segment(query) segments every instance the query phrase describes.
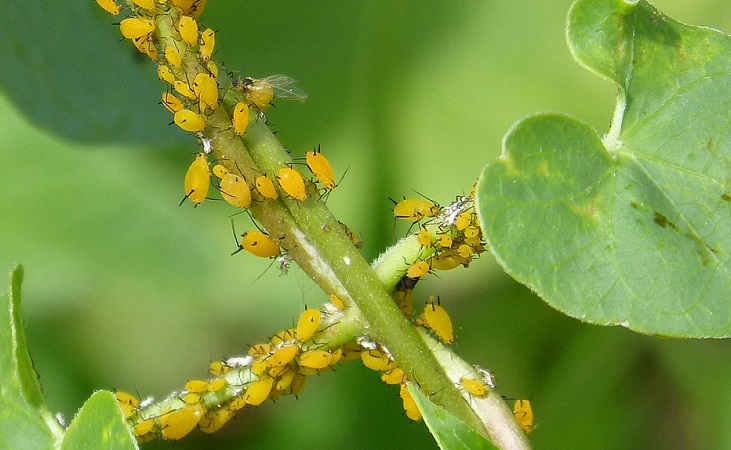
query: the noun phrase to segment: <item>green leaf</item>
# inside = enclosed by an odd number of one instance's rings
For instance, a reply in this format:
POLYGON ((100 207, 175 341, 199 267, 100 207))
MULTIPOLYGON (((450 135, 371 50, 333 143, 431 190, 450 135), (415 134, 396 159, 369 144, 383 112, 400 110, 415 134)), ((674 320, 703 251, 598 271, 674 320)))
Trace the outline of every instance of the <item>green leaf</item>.
POLYGON ((443 408, 430 401, 419 389, 411 385, 406 385, 417 404, 427 426, 437 442, 440 448, 444 450, 457 449, 482 449, 489 450, 497 448, 491 442, 471 428, 471 427, 451 414, 443 408))
POLYGON ((67 450, 82 448, 92 448, 116 450, 131 449, 138 449, 137 443, 130 428, 126 422, 113 393, 106 391, 97 391, 85 402, 67 430, 61 448, 67 450))
POLYGON ((109 15, 93 1, 52 2, 33 0, 28 2, 11 2, 3 5, 3 12, 0 16, 0 52, 3 56, 3 69, 0 73, 0 88, 28 118, 40 126, 68 138, 82 142, 103 143, 112 142, 166 146, 182 142, 186 134, 175 127, 164 126, 172 121, 167 111, 157 103, 165 86, 155 75, 155 64, 139 54, 130 41, 122 41, 116 24, 123 18, 109 15))
POLYGON ((569 15, 567 39, 576 58, 590 69, 614 81, 618 87, 618 102, 609 134, 601 139, 593 129, 571 118, 553 114, 532 116, 520 122, 505 136, 502 156, 484 169, 478 187, 479 212, 490 249, 509 274, 537 292, 549 305, 580 320, 603 325, 621 325, 640 332, 685 337, 731 337, 731 143, 729 139, 731 110, 731 39, 719 31, 684 25, 668 18, 645 2, 623 2, 619 0, 577 0, 569 15))
POLYGON ((21 265, 14 265, 10 273, 9 290, 0 296, 0 440, 4 448, 51 448, 61 432, 60 427, 46 407, 40 385, 29 355, 21 319, 21 306, 20 290, 23 274, 21 265))

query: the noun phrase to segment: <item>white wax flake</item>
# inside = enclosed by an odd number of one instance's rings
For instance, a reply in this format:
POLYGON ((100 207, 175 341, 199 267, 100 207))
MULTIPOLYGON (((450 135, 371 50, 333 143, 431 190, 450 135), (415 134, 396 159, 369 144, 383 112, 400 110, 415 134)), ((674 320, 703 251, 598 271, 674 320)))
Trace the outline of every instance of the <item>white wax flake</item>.
POLYGON ((196 136, 201 143, 203 150, 206 155, 210 154, 212 151, 212 141, 204 136, 202 133, 198 132, 197 131, 196 136))
POLYGON ((253 357, 250 355, 243 357, 234 357, 230 358, 225 361, 225 365, 231 367, 242 367, 249 366, 253 361, 253 357))
POLYGON ((351 263, 351 258, 346 256, 342 258, 344 259, 343 260, 345 264, 349 266, 351 263))

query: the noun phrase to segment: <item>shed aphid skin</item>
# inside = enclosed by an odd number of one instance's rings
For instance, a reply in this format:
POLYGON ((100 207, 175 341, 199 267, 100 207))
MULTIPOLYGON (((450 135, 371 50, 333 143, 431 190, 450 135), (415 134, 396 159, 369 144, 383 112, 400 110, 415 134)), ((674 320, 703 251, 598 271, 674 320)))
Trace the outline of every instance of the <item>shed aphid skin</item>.
POLYGON ((265 198, 270 199, 277 199, 278 195, 277 191, 271 179, 265 175, 262 175, 255 178, 255 187, 258 192, 265 198))
POLYGON ((424 198, 411 198, 409 199, 404 199, 398 202, 392 199, 391 200, 395 205, 393 210, 394 214, 397 219, 408 220, 414 222, 420 221, 425 218, 433 217, 437 215, 441 212, 441 206, 435 202, 424 198))
POLYGON ((303 177, 292 167, 287 166, 280 168, 278 177, 279 183, 283 190, 289 195, 299 201, 304 201, 307 197, 304 181, 303 177))
POLYGON ((423 316, 427 327, 431 329, 445 344, 452 344, 454 341, 453 326, 450 318, 446 311, 440 304, 436 303, 434 297, 431 295, 425 307, 423 316))
POLYGON ((321 322, 321 314, 319 310, 315 309, 306 309, 299 317, 296 328, 296 336, 298 341, 303 342, 309 340, 316 332, 321 322))
POLYGON ((196 158, 190 166, 185 176, 184 188, 185 190, 185 196, 180 204, 187 198, 194 202, 197 206, 205 200, 210 184, 210 172, 206 155, 203 153, 197 153, 196 158))
POLYGON ((198 44, 198 24, 196 20, 192 17, 183 15, 179 19, 177 27, 180 34, 182 38, 189 46, 194 47, 198 44))
POLYGON ((125 18, 120 23, 120 31, 123 36, 128 39, 134 39, 149 35, 155 30, 155 23, 149 19, 135 18, 125 18))
POLYGON ((208 28, 201 33, 200 40, 199 51, 201 59, 205 62, 209 60, 212 55, 215 45, 215 33, 213 29, 208 28))
POLYGON ((182 130, 190 132, 199 132, 204 130, 206 125, 205 119, 202 115, 187 109, 182 109, 175 112, 174 117, 174 121, 182 130))
POLYGON ((319 143, 316 150, 308 151, 306 154, 306 161, 309 168, 312 173, 327 190, 333 190, 336 186, 334 172, 330 163, 324 155, 322 155, 319 143))
POLYGON ((240 136, 244 134, 248 126, 249 119, 250 115, 249 109, 247 104, 243 102, 238 102, 234 107, 232 117, 232 122, 234 129, 235 133, 240 136))
POLYGON ((121 11, 120 6, 113 0, 95 0, 104 10, 113 15, 118 15, 121 11))
POLYGON ((532 408, 529 400, 522 400, 520 399, 515 401, 514 406, 513 412, 517 421, 520 425, 526 435, 532 431, 534 418, 532 408))
POLYGON ((307 94, 294 86, 297 82, 293 79, 284 75, 278 74, 261 79, 257 79, 249 77, 234 82, 234 86, 242 91, 247 97, 249 101, 262 111, 268 107, 275 98, 280 99, 296 100, 303 101, 307 98, 307 94))
POLYGON ((281 253, 281 249, 278 243, 266 233, 258 230, 251 230, 241 234, 241 241, 238 248, 232 255, 237 253, 242 250, 245 250, 253 255, 264 258, 273 258, 277 256, 281 253))

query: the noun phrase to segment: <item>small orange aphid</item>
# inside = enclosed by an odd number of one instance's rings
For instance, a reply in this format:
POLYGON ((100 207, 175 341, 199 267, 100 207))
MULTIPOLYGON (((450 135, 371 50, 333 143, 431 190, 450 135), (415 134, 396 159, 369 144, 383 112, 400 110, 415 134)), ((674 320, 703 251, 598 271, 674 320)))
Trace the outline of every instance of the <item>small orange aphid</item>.
POLYGON ((174 411, 167 412, 160 417, 161 434, 164 439, 173 440, 177 440, 182 438, 195 428, 201 418, 206 411, 205 406, 199 404, 197 405, 190 405, 174 411))
POLYGON ((518 422, 526 435, 532 431, 534 418, 532 408, 529 400, 522 400, 520 399, 515 401, 514 408, 513 412, 518 422))
POLYGON ((184 15, 180 17, 178 24, 178 30, 181 36, 186 43, 190 46, 195 47, 198 42, 198 24, 196 20, 192 17, 184 15))
POLYGON ((403 401, 403 407, 407 416, 414 421, 419 421, 422 419, 422 415, 413 397, 406 386, 406 384, 401 384, 400 391, 400 395, 403 401))
MULTIPOLYGON (((183 201, 187 198, 194 202, 197 206, 205 200, 210 184, 210 172, 207 159, 205 153, 198 153, 196 158, 190 166, 186 174, 184 183, 185 195, 183 201)), ((177 114, 186 110, 182 110, 175 113, 177 114)))
POLYGON ((215 109, 218 105, 218 85, 216 79, 206 73, 198 73, 195 77, 192 87, 194 93, 199 102, 199 107, 202 111, 206 108, 215 109))
POLYGON ((326 189, 331 190, 336 186, 334 181, 335 175, 330 163, 325 156, 323 156, 320 150, 320 145, 318 145, 317 149, 306 153, 306 161, 309 168, 318 180, 326 189))
POLYGON ((486 392, 486 388, 484 384, 478 380, 462 377, 460 380, 460 386, 468 392, 473 395, 480 397, 484 396, 486 392))
POLYGON ((123 36, 128 39, 134 39, 146 36, 153 32, 155 28, 155 23, 149 19, 133 18, 125 18, 120 23, 120 31, 123 36))
POLYGON ((151 12, 154 11, 155 7, 154 0, 132 0, 134 4, 146 10, 151 12))
POLYGON ((293 168, 288 166, 286 167, 280 168, 278 177, 280 185, 285 192, 297 200, 303 201, 307 198, 305 187, 304 180, 300 174, 293 168))
POLYGON ((417 279, 427 274, 431 268, 430 267, 428 262, 424 261, 418 261, 409 267, 406 276, 413 279, 417 279))
POLYGON ((245 403, 252 405, 257 406, 264 402, 269 396, 272 390, 274 383, 274 379, 270 377, 263 377, 252 383, 247 389, 244 398, 245 403))
POLYGON ((238 102, 234 107, 232 121, 236 134, 240 136, 244 134, 248 125, 250 114, 248 107, 244 102, 238 102))
POLYGON ((298 359, 298 364, 302 367, 313 369, 322 369, 330 366, 332 359, 332 355, 330 352, 322 350, 313 350, 302 353, 298 359))
POLYGON ((205 130, 206 122, 202 115, 186 109, 180 109, 174 113, 174 121, 182 130, 190 132, 199 132, 205 130))
POLYGON ((432 236, 430 232, 425 228, 421 228, 417 234, 416 235, 417 241, 422 247, 426 247, 431 245, 432 243, 432 236))
POLYGON ((179 50, 176 45, 173 43, 166 46, 164 51, 165 57, 169 64, 178 69, 182 64, 182 56, 179 50))
POLYGON ((250 190, 244 179, 239 176, 232 173, 225 173, 221 179, 219 187, 221 191, 222 198, 235 207, 244 208, 248 208, 251 204, 252 199, 250 190))
POLYGON ((121 9, 117 3, 113 0, 96 0, 99 5, 105 10, 109 13, 116 16, 117 15, 121 12, 121 9))
POLYGON ((274 351, 268 361, 269 367, 277 367, 285 365, 292 361, 300 350, 299 345, 295 344, 289 344, 281 347, 274 351))
POLYGON ((345 304, 342 299, 341 299, 337 296, 335 294, 331 294, 329 297, 330 303, 334 306, 339 310, 344 310, 346 305, 345 304))
POLYGON ((215 45, 215 32, 209 28, 201 33, 199 50, 201 58, 203 61, 207 62, 210 58, 213 52, 215 45))

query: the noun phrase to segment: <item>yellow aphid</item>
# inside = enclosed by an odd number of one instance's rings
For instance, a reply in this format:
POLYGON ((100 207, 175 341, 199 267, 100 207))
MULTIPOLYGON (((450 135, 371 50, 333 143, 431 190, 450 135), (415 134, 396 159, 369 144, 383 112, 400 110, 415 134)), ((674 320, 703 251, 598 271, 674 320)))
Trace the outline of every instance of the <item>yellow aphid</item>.
POLYGON ((198 99, 201 110, 207 107, 213 109, 217 108, 218 102, 218 85, 216 80, 207 73, 198 73, 195 78, 192 87, 194 93, 198 99))
POLYGON ((229 173, 228 169, 224 166, 220 164, 216 164, 213 168, 213 173, 217 178, 222 179, 225 175, 229 174, 229 173))
POLYGON ((207 409, 202 405, 190 405, 178 410, 168 412, 162 415, 159 419, 162 437, 169 440, 177 440, 182 438, 195 428, 201 418, 207 409))
POLYGON ((306 383, 306 377, 300 374, 296 374, 290 385, 290 391, 295 397, 299 395, 299 393, 303 390, 306 383))
POLYGON ((244 233, 241 240, 240 249, 243 249, 256 256, 266 258, 271 258, 280 254, 280 247, 278 243, 268 235, 258 230, 252 230, 244 233))
POLYGON ((413 279, 416 279, 427 274, 431 268, 430 267, 428 262, 424 261, 418 261, 409 267, 408 272, 407 270, 406 276, 413 279))
POLYGON ((221 361, 214 361, 210 363, 209 369, 210 373, 215 376, 220 376, 224 375, 233 369, 221 361))
POLYGON ((289 389, 297 373, 295 370, 290 369, 281 375, 276 381, 274 388, 280 391, 285 391, 289 389))
POLYGON ((271 345, 268 343, 259 343, 261 344, 256 344, 250 347, 248 351, 248 354, 254 357, 259 357, 266 356, 271 350, 271 345))
POLYGON ((260 175, 255 180, 255 186, 257 190, 263 197, 271 199, 278 199, 278 194, 274 185, 271 179, 264 175, 260 175))
POLYGON ((478 236, 480 232, 480 229, 476 226, 468 226, 468 227, 464 229, 464 234, 465 238, 474 238, 478 236))
POLYGON ((472 220, 472 216, 470 212, 465 212, 458 215, 455 221, 455 227, 460 231, 465 230, 470 224, 472 220))
POLYGON ((272 354, 268 361, 270 367, 276 367, 285 365, 291 362, 295 357, 300 350, 299 345, 295 344, 289 344, 281 347, 275 350, 272 354))
POLYGON ((206 62, 206 67, 209 72, 214 78, 218 78, 219 72, 218 68, 214 61, 210 60, 206 62))
POLYGON ((170 44, 165 47, 164 55, 165 54, 166 61, 174 67, 177 68, 181 67, 182 63, 182 57, 179 50, 175 44, 170 44))
POLYGON ((332 356, 329 352, 322 350, 311 350, 301 354, 298 360, 299 366, 314 369, 322 369, 330 366, 332 360, 332 356))
POLYGON ((268 367, 268 362, 264 360, 260 360, 253 363, 252 362, 251 369, 252 373, 259 376, 263 374, 267 371, 268 367))
POLYGON ((154 419, 148 419, 143 421, 136 424, 133 429, 135 436, 140 437, 152 432, 154 427, 155 423, 154 419))
POLYGON ((190 132, 199 132, 204 130, 206 125, 205 119, 202 115, 186 109, 182 109, 175 112, 174 117, 174 121, 182 130, 190 132))
POLYGON ((424 312, 424 319, 426 320, 427 326, 437 334, 444 343, 451 344, 454 342, 453 328, 451 320, 445 309, 434 302, 434 297, 430 297, 430 300, 425 307, 424 312))
POLYGON ((453 241, 451 237, 447 234, 443 234, 439 235, 439 245, 443 248, 451 248, 453 241))
POLYGON ((115 396, 125 418, 128 418, 135 414, 137 410, 137 405, 139 404, 139 400, 131 394, 127 393, 123 391, 115 391, 115 396))
MULTIPOLYGON (((198 153, 196 158, 190 166, 186 174, 184 184, 185 196, 197 205, 201 203, 205 200, 210 184, 210 173, 206 155, 203 153, 198 153)), ((176 115, 182 112, 187 110, 176 111, 176 115)))
POLYGON ((486 391, 485 385, 481 382, 477 380, 463 377, 460 380, 460 386, 468 392, 473 395, 480 397, 485 395, 486 391))
POLYGON ((461 244, 458 248, 457 252, 460 257, 465 258, 469 258, 473 255, 474 251, 469 245, 465 244, 461 244))
POLYGON ((280 168, 278 178, 280 185, 284 191, 292 197, 300 201, 304 201, 307 197, 306 194, 304 180, 300 174, 293 168, 288 166, 286 167, 280 168))
POLYGON ((532 408, 529 400, 519 400, 521 399, 515 401, 513 411, 517 421, 519 423, 525 434, 529 434, 532 431, 534 418, 532 408))
POLYGON ((208 391, 213 392, 215 392, 225 387, 227 383, 225 379, 223 378, 218 378, 213 380, 208 383, 208 391))
POLYGON ((245 132, 248 125, 250 113, 247 105, 243 102, 238 102, 234 107, 232 120, 234 128, 237 135, 241 135, 245 132))
POLYGON ((158 77, 162 80, 172 85, 175 81, 175 76, 171 70, 168 66, 164 64, 160 64, 158 67, 158 77))
POLYGON ((449 270, 453 269, 462 265, 466 267, 469 265, 470 259, 461 256, 457 254, 447 253, 440 253, 430 259, 430 264, 432 269, 441 270, 449 270))
POLYGON ((128 39, 136 39, 147 35, 153 32, 155 28, 155 25, 153 21, 147 19, 135 18, 125 18, 120 23, 120 31, 123 36, 128 39))
POLYGON ((297 100, 301 101, 307 99, 307 94, 295 87, 296 81, 293 79, 284 75, 273 75, 262 79, 256 79, 248 77, 235 83, 235 87, 243 91, 251 103, 253 103, 258 109, 263 110, 270 105, 275 97, 283 99, 297 100))
POLYGON ((365 366, 375 371, 386 372, 391 370, 396 367, 394 362, 390 359, 388 355, 378 350, 363 350, 360 355, 362 361, 365 366))
POLYGON ((241 397, 235 397, 228 405, 228 409, 235 411, 242 409, 246 404, 243 398, 241 397))
POLYGON ((204 10, 206 4, 206 0, 195 0, 192 6, 188 12, 197 18, 201 15, 204 10))
POLYGON ((192 393, 203 393, 208 391, 208 385, 209 385, 208 381, 195 379, 192 379, 187 382, 185 386, 185 390, 192 393))
POLYGON ((292 370, 292 367, 288 365, 281 365, 283 366, 278 366, 270 368, 268 371, 269 376, 276 379, 277 378, 284 373, 288 371, 292 370))
POLYGON ((195 1, 196 0, 172 0, 172 4, 178 8, 179 8, 185 12, 186 12, 192 8, 195 1))
POLYGON ((417 241, 422 247, 426 247, 431 245, 432 243, 432 238, 431 234, 427 229, 423 228, 421 228, 419 232, 416 234, 417 240, 417 241))
POLYGON ((408 389, 405 384, 401 384, 400 391, 400 395, 403 401, 403 407, 407 416, 414 421, 420 421, 422 417, 421 413, 416 403, 408 389))
POLYGON ((213 411, 210 411, 199 421, 198 426, 203 432, 210 434, 215 432, 222 428, 235 414, 235 410, 228 408, 221 408, 213 411))
POLYGON ((202 61, 208 61, 210 58, 213 52, 215 44, 215 32, 209 28, 201 33, 199 50, 202 61))
POLYGON ((153 60, 157 62, 158 58, 158 51, 156 45, 150 37, 150 35, 146 35, 131 40, 135 46, 141 53, 145 54, 153 60))
POLYGON ((251 205, 251 193, 244 179, 237 175, 231 173, 227 173, 223 177, 220 182, 221 195, 227 202, 236 207, 247 208, 251 205))
POLYGON ((117 3, 113 0, 96 0, 99 5, 105 10, 109 13, 116 16, 117 15, 121 12, 121 9, 117 3))
POLYGON ((154 11, 155 7, 154 0, 132 0, 134 4, 146 10, 151 12, 154 11))
POLYGON ((200 400, 202 396, 200 393, 191 393, 193 392, 185 394, 181 398, 181 400, 185 403, 191 405, 200 403, 200 400))
POLYGON ((418 221, 424 218, 433 217, 440 213, 441 209, 441 206, 434 202, 426 199, 418 198, 414 198, 410 199, 405 199, 396 203, 393 211, 396 218, 399 219, 414 221, 418 221))
POLYGON ((189 45, 193 47, 197 45, 198 41, 198 24, 196 20, 192 17, 184 15, 180 17, 178 24, 178 30, 183 40, 189 45))
POLYGON ((187 82, 180 80, 176 80, 173 82, 173 86, 176 91, 185 97, 189 99, 194 100, 197 98, 195 94, 191 89, 187 82))
POLYGON ((326 189, 331 190, 335 188, 334 172, 329 162, 325 156, 323 156, 320 150, 319 144, 317 150, 309 151, 306 154, 306 161, 309 168, 313 174, 326 189))
POLYGON ((248 404, 257 406, 264 402, 268 397, 272 390, 275 379, 268 377, 264 377, 254 382, 248 387, 244 396, 244 401, 248 404))
POLYGON ((296 328, 296 333, 297 339, 301 342, 308 340, 316 333, 321 321, 321 314, 319 310, 315 309, 306 309, 299 318, 296 328))
POLYGON ((344 310, 345 308, 345 304, 342 299, 341 299, 337 296, 335 294, 331 294, 329 297, 330 303, 338 309, 340 310, 344 310))
POLYGON ((382 381, 387 384, 391 385, 402 384, 405 379, 405 375, 402 369, 395 367, 395 368, 386 373, 381 376, 382 381))

